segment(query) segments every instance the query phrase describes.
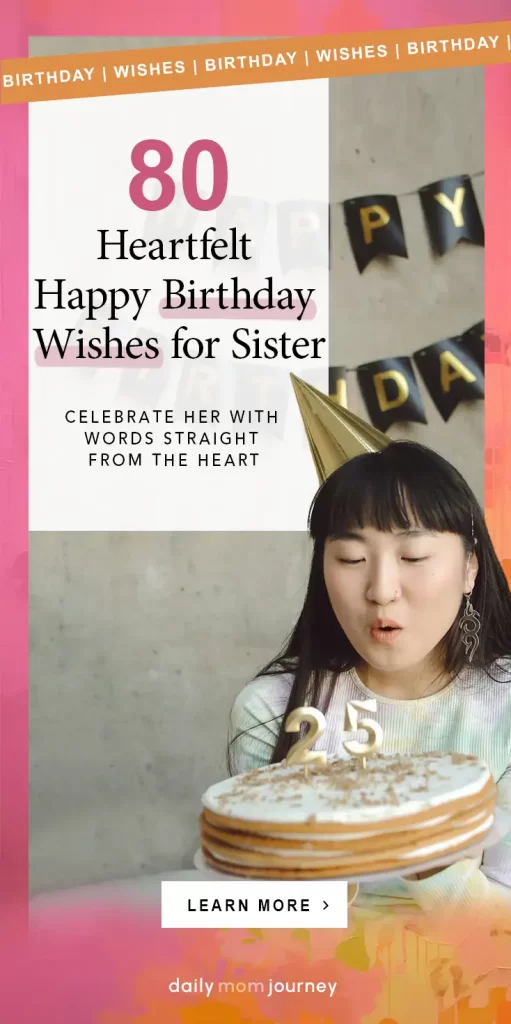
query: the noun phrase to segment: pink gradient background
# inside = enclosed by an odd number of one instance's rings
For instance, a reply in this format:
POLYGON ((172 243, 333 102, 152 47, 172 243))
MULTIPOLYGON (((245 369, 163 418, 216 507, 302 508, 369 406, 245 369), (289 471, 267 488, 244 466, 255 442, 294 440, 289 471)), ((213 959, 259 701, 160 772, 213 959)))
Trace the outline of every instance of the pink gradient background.
MULTIPOLYGON (((231 976, 247 964, 264 964, 276 978, 292 964, 295 976, 317 976, 322 963, 324 978, 344 964, 342 1020, 358 1022, 377 1005, 380 1021, 392 1019, 391 1005, 379 997, 385 982, 382 957, 371 964, 359 932, 343 937, 354 941, 342 956, 325 931, 299 936, 271 931, 252 939, 241 933, 180 933, 178 948, 173 934, 160 932, 158 918, 137 914, 78 909, 67 915, 48 911, 33 923, 30 951, 15 942, 11 924, 25 920, 28 884, 28 564, 27 336, 28 222, 27 195, 28 159, 26 106, 0 106, 0 475, 3 515, 0 548, 0 980, 1 1017, 11 1024, 52 1020, 53 1024, 87 1024, 162 1024, 167 1021, 237 1024, 248 1021, 280 1019, 301 1024, 329 1024, 329 1006, 317 1004, 309 1011, 288 1001, 262 1007, 239 1000, 219 1008, 196 1002, 170 1008, 165 982, 175 973, 219 975, 227 963, 231 976)), ((20 0, 0 5, 1 58, 27 57, 29 36, 245 36, 298 35, 504 20, 510 16, 509 0, 386 0, 259 0, 258 5, 235 4, 230 0, 196 0, 184 5, 155 0, 108 0, 73 5, 67 0, 20 0)), ((487 364, 486 443, 486 509, 491 531, 510 577, 511 570, 511 290, 508 279, 511 256, 511 194, 507 177, 511 153, 511 66, 486 70, 486 322, 491 350, 487 364)), ((479 1002, 479 1024, 511 1021, 511 1007, 501 983, 479 1002)), ((411 984, 408 1008, 417 1024, 427 1020, 411 984)), ((483 932, 466 960, 472 964, 482 956, 483 932)), ((438 1019, 448 1024, 456 1018, 440 1009, 438 1019)), ((505 962, 511 965, 511 950, 506 951, 505 962)))

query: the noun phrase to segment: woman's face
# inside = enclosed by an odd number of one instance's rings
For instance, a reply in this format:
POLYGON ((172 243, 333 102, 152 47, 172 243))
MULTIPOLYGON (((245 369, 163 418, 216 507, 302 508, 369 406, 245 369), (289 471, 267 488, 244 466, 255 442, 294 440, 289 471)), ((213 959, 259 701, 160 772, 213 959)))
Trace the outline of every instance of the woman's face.
POLYGON ((362 659, 371 667, 382 672, 401 671, 425 664, 457 617, 463 595, 472 589, 477 571, 476 555, 467 556, 460 536, 454 534, 429 532, 421 528, 383 532, 369 527, 351 532, 340 539, 326 541, 324 553, 324 576, 327 590, 334 613, 345 634, 362 659))

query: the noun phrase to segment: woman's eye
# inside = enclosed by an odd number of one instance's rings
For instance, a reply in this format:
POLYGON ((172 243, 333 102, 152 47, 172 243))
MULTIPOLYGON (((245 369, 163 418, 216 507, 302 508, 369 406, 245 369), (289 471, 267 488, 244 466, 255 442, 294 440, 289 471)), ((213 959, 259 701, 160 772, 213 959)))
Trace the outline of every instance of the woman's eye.
POLYGON ((364 561, 364 559, 352 559, 342 558, 340 557, 336 560, 342 564, 352 564, 350 565, 358 564, 364 561))
POLYGON ((409 563, 417 563, 425 561, 430 556, 425 556, 418 558, 403 557, 403 560, 409 563))

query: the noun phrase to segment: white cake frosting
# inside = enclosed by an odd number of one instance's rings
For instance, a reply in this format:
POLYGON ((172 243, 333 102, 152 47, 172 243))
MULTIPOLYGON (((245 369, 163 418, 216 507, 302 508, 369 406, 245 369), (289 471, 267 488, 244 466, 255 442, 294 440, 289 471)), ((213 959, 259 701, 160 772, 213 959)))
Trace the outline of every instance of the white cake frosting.
POLYGON ((431 810, 448 811, 455 800, 469 800, 477 797, 492 778, 487 765, 475 758, 458 754, 433 753, 417 755, 378 754, 369 758, 365 770, 354 758, 350 760, 331 758, 327 766, 310 766, 307 779, 302 766, 271 765, 224 781, 210 787, 202 797, 203 807, 215 814, 248 822, 265 822, 270 826, 267 834, 271 835, 271 825, 323 823, 360 827, 427 814, 431 825, 431 810))

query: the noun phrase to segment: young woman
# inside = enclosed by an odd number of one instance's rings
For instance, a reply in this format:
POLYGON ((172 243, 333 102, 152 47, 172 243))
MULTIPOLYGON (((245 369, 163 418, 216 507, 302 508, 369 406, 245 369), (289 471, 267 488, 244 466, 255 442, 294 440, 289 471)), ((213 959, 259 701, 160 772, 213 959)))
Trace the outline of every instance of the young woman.
MULTIPOLYGON (((377 719, 383 729, 383 752, 410 753, 436 751, 471 753, 485 759, 497 782, 501 806, 511 808, 511 594, 476 499, 459 472, 435 452, 412 442, 393 442, 382 452, 358 455, 333 473, 317 492, 309 517, 309 531, 314 544, 310 576, 303 609, 285 647, 239 695, 231 712, 229 744, 230 771, 234 774, 283 759, 296 736, 283 731, 286 717, 293 708, 309 704, 325 713, 327 728, 317 747, 343 757, 345 704, 350 700, 376 698, 378 705, 377 719)), ((413 899, 426 910, 453 900, 469 906, 496 893, 491 883, 511 889, 511 835, 486 852, 481 864, 467 858, 447 868, 393 884, 371 886, 372 893, 413 899)))

